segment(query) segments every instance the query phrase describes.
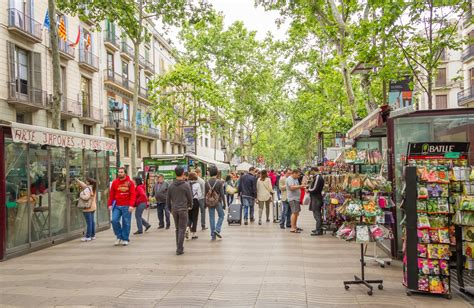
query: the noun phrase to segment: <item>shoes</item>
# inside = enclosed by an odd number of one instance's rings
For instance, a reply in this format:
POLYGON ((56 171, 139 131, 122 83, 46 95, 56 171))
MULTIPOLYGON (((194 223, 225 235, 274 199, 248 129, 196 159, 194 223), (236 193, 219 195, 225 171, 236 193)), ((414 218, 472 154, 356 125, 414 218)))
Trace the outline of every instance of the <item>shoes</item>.
POLYGON ((170 225, 168 225, 167 224, 166 229, 170 229, 170 225))
POLYGON ((204 226, 202 226, 202 231, 209 229, 208 228, 204 226))
POLYGON ((297 230, 301 232, 302 231, 304 230, 301 228, 297 228, 297 230))
POLYGON ((194 240, 198 239, 198 236, 192 236, 192 238, 190 239, 194 240))
POLYGON ((147 225, 149 226, 145 228, 145 232, 149 230, 151 227, 151 225, 147 225))
POLYGON ((311 233, 311 236, 322 236, 323 234, 323 232, 314 232, 316 233, 311 233))
POLYGON ((184 251, 178 251, 177 250, 176 255, 180 255, 184 254, 184 251))
POLYGON ((301 231, 297 230, 290 230, 291 233, 301 233, 301 231))
POLYGON ((212 236, 211 239, 211 241, 216 241, 216 237, 214 236, 212 236))
POLYGON ((82 239, 81 237, 81 242, 85 242, 90 241, 93 239, 89 237, 83 237, 82 239))
POLYGON ((141 234, 144 232, 138 231, 137 231, 132 234, 136 235, 141 234))
POLYGON ((257 223, 260 225, 262 225, 262 222, 260 221, 257 223))
POLYGON ((156 229, 164 229, 164 226, 160 226, 156 229))
POLYGON ((244 225, 248 225, 248 221, 246 221, 245 220, 244 225))
POLYGON ((221 234, 217 231, 214 231, 214 235, 221 239, 222 239, 222 238, 221 234))
POLYGON ((313 233, 317 233, 317 230, 315 229, 311 231, 313 233))
POLYGON ((291 225, 286 225, 286 228, 291 228, 291 225))
POLYGON ((122 244, 122 240, 121 239, 117 239, 114 244, 116 246, 118 246, 122 244))
POLYGON ((94 236, 90 238, 92 239, 90 240, 95 240, 96 238, 96 236, 94 236))
POLYGON ((254 218, 250 218, 250 222, 254 222, 256 220, 254 218))
POLYGON ((189 240, 189 238, 190 230, 188 226, 185 233, 185 239, 188 240, 189 240))
POLYGON ((270 222, 270 219, 267 219, 266 221, 267 223, 270 222))
POLYGON ((285 226, 280 226, 281 229, 285 229, 285 226))
POLYGON ((129 245, 129 241, 124 241, 126 240, 122 241, 122 246, 128 246, 129 245))

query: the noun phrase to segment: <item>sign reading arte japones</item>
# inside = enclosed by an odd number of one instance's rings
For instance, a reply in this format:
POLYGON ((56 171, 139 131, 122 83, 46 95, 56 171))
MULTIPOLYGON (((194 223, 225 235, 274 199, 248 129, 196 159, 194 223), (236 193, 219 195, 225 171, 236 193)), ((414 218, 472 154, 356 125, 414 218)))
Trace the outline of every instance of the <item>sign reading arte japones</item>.
POLYGON ((427 142, 423 143, 409 143, 408 148, 408 156, 440 156, 444 155, 448 153, 454 153, 467 154, 469 150, 470 143, 466 142, 427 142))

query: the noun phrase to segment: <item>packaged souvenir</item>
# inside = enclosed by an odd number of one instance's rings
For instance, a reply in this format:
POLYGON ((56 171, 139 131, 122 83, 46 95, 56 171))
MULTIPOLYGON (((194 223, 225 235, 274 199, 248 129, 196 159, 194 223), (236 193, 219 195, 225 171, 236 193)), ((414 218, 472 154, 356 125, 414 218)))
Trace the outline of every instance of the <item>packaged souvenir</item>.
POLYGON ((376 219, 375 223, 378 224, 385 224, 386 222, 386 220, 385 213, 381 214, 383 215, 379 215, 375 217, 376 219))
POLYGON ((420 243, 430 243, 430 239, 428 231, 428 229, 419 229, 418 231, 417 229, 418 241, 420 243))
POLYGON ((465 182, 463 183, 464 193, 468 195, 474 195, 474 181, 470 182, 465 182))
POLYGON ((463 242, 464 254, 464 255, 470 258, 474 258, 474 243, 469 242, 465 242, 464 244, 463 242))
POLYGON ((354 230, 354 226, 350 224, 344 223, 338 230, 337 229, 336 236, 341 239, 347 239, 350 235, 353 230, 354 230))
POLYGON ((450 290, 449 277, 442 277, 442 282, 445 295, 446 294, 450 293, 450 290))
POLYGON ((441 197, 445 198, 449 197, 449 185, 447 184, 439 184, 439 186, 441 190, 440 198, 441 197))
POLYGON ((422 199, 418 199, 417 202, 417 211, 423 212, 427 211, 427 200, 422 199))
POLYGON ((474 226, 474 213, 470 212, 463 212, 462 215, 462 219, 461 224, 465 226, 474 226))
POLYGON ((434 183, 430 183, 429 185, 428 183, 426 187, 428 192, 428 197, 433 198, 435 198, 440 197, 443 191, 443 190, 440 184, 434 183))
POLYGON ((462 186, 460 182, 451 182, 450 185, 451 192, 455 192, 459 193, 462 192, 462 186))
POLYGON ((350 200, 347 205, 345 215, 355 217, 360 217, 362 214, 362 207, 360 203, 360 202, 354 200, 350 200))
POLYGON ((370 238, 369 229, 367 225, 357 225, 356 228, 356 242, 359 243, 365 243, 370 241, 370 238))
POLYGON ((449 264, 447 260, 439 260, 439 264, 440 274, 445 276, 449 276, 449 264))
POLYGON ((439 229, 438 231, 439 237, 438 235, 439 243, 451 244, 450 243, 450 238, 449 229, 447 228, 442 228, 444 229, 439 229))
POLYGON ((441 277, 435 276, 429 276, 429 291, 432 293, 444 293, 444 287, 440 278, 441 277))
POLYGON ((438 243, 440 242, 439 233, 437 229, 431 229, 433 230, 428 230, 428 231, 430 238, 430 243, 438 243))
POLYGON ((420 199, 424 199, 428 198, 428 190, 426 186, 423 186, 419 184, 418 187, 418 198, 420 199))
POLYGON ((427 208, 427 212, 432 213, 437 213, 438 211, 438 200, 436 199, 427 199, 426 202, 427 208))
POLYGON ((420 228, 430 228, 430 221, 427 215, 423 214, 419 214, 417 220, 417 227, 420 228))
POLYGON ((362 221, 364 224, 371 225, 376 224, 377 222, 377 217, 380 217, 378 216, 374 216, 370 217, 368 216, 364 216, 362 217, 362 221))
POLYGON ((380 196, 378 199, 378 204, 379 208, 384 209, 388 208, 389 206, 389 204, 386 198, 387 197, 380 196))
POLYGON ((429 219, 429 223, 431 228, 444 228, 448 226, 448 217, 445 215, 431 215, 427 218, 429 219))
POLYGON ((451 254, 450 250, 450 246, 446 244, 428 244, 427 246, 428 258, 433 259, 442 259, 449 260, 451 254))
POLYGON ((427 249, 426 245, 422 244, 417 244, 417 246, 418 256, 422 258, 426 258, 427 256, 427 249))
POLYGON ((438 260, 434 260, 430 259, 429 261, 428 259, 428 265, 430 273, 430 275, 439 275, 440 273, 439 262, 438 260))
POLYGON ((469 227, 467 226, 462 228, 463 234, 463 240, 471 242, 474 242, 474 227, 469 227))
POLYGON ((369 217, 371 217, 376 216, 381 214, 381 210, 380 209, 374 200, 363 201, 363 212, 364 216, 369 217))
POLYGON ((429 280, 427 276, 419 276, 418 279, 418 290, 421 291, 429 292, 429 280))
POLYGON ((456 232, 454 224, 453 226, 452 224, 449 228, 449 232, 450 244, 452 245, 456 245, 456 232))
POLYGON ((474 209, 474 198, 470 196, 464 196, 461 201, 460 206, 460 210, 467 211, 473 211, 474 209))
POLYGON ((447 198, 440 198, 437 200, 438 202, 437 208, 438 206, 437 212, 442 213, 449 213, 449 203, 447 198))
POLYGON ((351 178, 350 187, 351 185, 351 191, 355 191, 361 189, 362 185, 361 182, 361 178, 359 176, 355 176, 351 178))
POLYGON ((424 274, 428 275, 430 272, 428 261, 427 259, 419 258, 418 259, 418 269, 420 274, 424 274))
POLYGON ((427 182, 438 182, 438 173, 436 169, 437 168, 430 168, 425 176, 427 182))
POLYGON ((449 183, 449 176, 447 167, 443 166, 438 166, 438 181, 441 183, 449 183))
POLYGON ((383 240, 385 238, 385 234, 383 228, 382 230, 381 226, 375 225, 371 225, 369 228, 373 239, 377 241, 383 240))

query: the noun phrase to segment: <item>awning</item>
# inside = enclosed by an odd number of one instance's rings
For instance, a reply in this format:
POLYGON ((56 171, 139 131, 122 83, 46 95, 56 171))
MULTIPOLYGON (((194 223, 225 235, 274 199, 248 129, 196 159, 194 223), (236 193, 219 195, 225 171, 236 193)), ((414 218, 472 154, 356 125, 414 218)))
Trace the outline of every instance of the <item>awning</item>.
POLYGON ((220 162, 204 157, 192 154, 185 154, 186 156, 195 160, 198 160, 215 166, 220 170, 225 171, 230 170, 230 165, 225 163, 220 162))
POLYGON ((117 152, 116 141, 113 139, 96 136, 82 134, 53 129, 44 127, 11 122, 12 137, 14 142, 18 142, 30 144, 49 145, 58 147, 105 151, 117 152))
POLYGON ((374 110, 362 120, 353 127, 347 132, 347 138, 351 139, 355 139, 365 131, 369 131, 376 127, 383 125, 383 120, 382 113, 389 111, 389 106, 383 106, 374 110))

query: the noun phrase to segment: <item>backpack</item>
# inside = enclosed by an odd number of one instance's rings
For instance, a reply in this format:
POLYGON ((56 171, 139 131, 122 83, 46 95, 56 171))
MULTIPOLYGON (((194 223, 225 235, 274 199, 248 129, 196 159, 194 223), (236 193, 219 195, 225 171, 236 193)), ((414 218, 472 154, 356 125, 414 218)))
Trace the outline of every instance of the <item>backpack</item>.
POLYGON ((207 207, 211 208, 215 208, 219 204, 220 198, 219 194, 214 190, 215 187, 218 181, 216 180, 212 188, 208 180, 207 185, 209 185, 210 189, 206 194, 205 197, 205 203, 207 207))

